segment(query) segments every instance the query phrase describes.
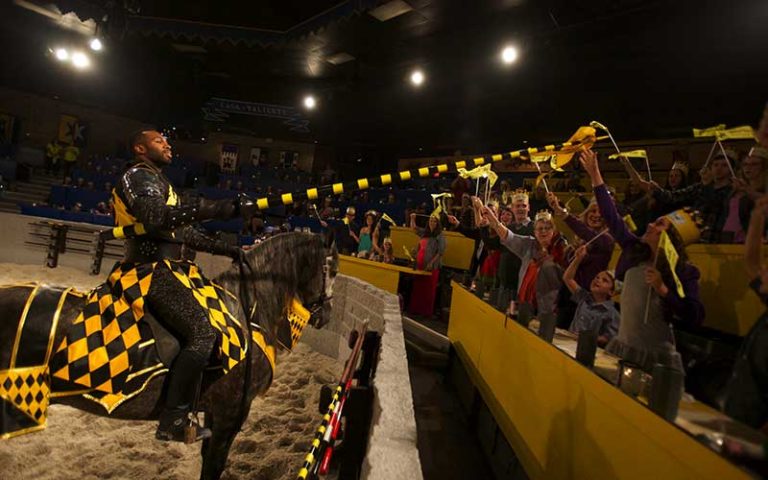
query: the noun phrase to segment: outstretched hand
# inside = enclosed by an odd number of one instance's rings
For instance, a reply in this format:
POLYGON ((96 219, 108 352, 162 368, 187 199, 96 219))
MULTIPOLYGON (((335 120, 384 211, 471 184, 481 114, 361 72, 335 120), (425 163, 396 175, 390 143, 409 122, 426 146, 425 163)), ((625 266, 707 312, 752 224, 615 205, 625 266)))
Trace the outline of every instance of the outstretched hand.
POLYGON ((563 216, 567 214, 566 209, 562 207, 555 193, 551 192, 547 192, 546 197, 547 201, 550 207, 556 215, 563 216))
POLYGON ((589 176, 593 179, 600 174, 600 172, 596 153, 590 149, 586 148, 579 153, 579 160, 582 166, 589 176))

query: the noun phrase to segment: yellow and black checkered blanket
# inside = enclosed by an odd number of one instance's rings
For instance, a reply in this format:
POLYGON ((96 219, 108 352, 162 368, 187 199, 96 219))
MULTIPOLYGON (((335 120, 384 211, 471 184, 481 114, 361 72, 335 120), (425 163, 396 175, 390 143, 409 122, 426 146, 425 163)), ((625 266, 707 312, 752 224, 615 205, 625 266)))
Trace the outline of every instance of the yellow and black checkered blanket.
POLYGON ((139 346, 151 340, 151 331, 140 328, 139 322, 144 316, 145 298, 149 291, 153 273, 158 268, 168 268, 183 285, 191 290, 195 298, 206 311, 212 326, 220 332, 219 356, 226 373, 243 359, 248 345, 239 321, 230 313, 221 298, 228 293, 205 278, 194 263, 166 260, 150 264, 117 263, 105 283, 90 292, 83 310, 74 322, 50 361, 54 392, 91 393, 101 398, 109 397, 108 405, 117 406, 126 396, 138 393, 137 388, 143 389, 144 383, 128 382, 141 373, 137 369, 144 366, 139 357, 139 346))

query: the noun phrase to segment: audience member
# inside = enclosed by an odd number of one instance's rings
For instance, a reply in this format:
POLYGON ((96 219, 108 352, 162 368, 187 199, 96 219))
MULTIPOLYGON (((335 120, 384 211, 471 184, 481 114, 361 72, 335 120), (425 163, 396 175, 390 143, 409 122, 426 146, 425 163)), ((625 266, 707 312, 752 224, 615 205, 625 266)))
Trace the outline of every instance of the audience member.
POLYGON ((446 243, 439 220, 436 216, 430 216, 427 223, 427 227, 422 229, 416 226, 416 214, 412 213, 410 219, 410 227, 418 234, 420 238, 415 258, 416 269, 432 272, 430 276, 414 276, 408 311, 413 314, 429 317, 433 316, 437 287, 442 259, 446 248, 446 243))
MULTIPOLYGON (((575 275, 576 280, 582 289, 588 290, 594 278, 598 273, 606 270, 614 250, 615 242, 612 236, 606 232, 607 227, 596 202, 591 202, 578 218, 571 214, 562 206, 554 193, 549 193, 548 198, 550 206, 558 217, 562 218, 568 227, 575 233, 579 240, 578 244, 588 244, 590 254, 584 261, 579 263, 579 268, 575 275)), ((558 317, 558 325, 562 328, 568 328, 575 314, 575 304, 569 301, 568 292, 563 291, 559 302, 558 317)))
MULTIPOLYGON (((762 314, 744 339, 726 391, 723 410, 729 416, 754 428, 768 431, 768 311, 762 314)), ((745 266, 750 285, 764 305, 768 306, 768 267, 763 260, 761 250, 768 212, 768 196, 761 196, 752 212, 745 243, 745 266)))
POLYGON ((700 325, 704 317, 704 310, 699 295, 699 270, 687 260, 684 240, 693 241, 698 238, 698 231, 689 216, 681 211, 660 218, 649 224, 642 238, 633 234, 619 215, 612 199, 608 193, 599 168, 595 153, 590 150, 581 152, 580 161, 590 178, 598 205, 612 236, 623 249, 616 268, 616 278, 624 281, 621 296, 621 318, 619 332, 607 346, 609 351, 647 371, 658 363, 683 372, 682 360, 677 352, 670 324, 700 325), (663 232, 667 234, 679 257, 674 271, 682 286, 684 296, 678 293, 675 278, 664 253, 658 247, 663 232))
POLYGON ((376 218, 376 212, 372 210, 369 211, 364 214, 364 225, 360 228, 359 235, 359 241, 358 245, 357 256, 361 258, 365 258, 374 253, 372 235, 376 218))
POLYGON ((558 295, 562 284, 562 274, 565 263, 567 241, 556 229, 549 211, 541 211, 537 213, 534 222, 534 237, 524 236, 513 233, 497 219, 493 211, 485 206, 483 213, 492 228, 498 233, 501 243, 521 259, 521 267, 519 272, 518 303, 527 311, 536 311, 541 324, 554 322, 558 295))
POLYGON ((598 346, 603 347, 618 333, 619 329, 620 316, 613 303, 612 299, 615 289, 615 280, 612 274, 606 270, 599 272, 591 281, 588 289, 583 288, 575 279, 576 273, 581 263, 587 256, 587 245, 582 245, 575 252, 574 259, 563 274, 563 282, 571 294, 571 301, 577 305, 572 322, 570 322, 569 331, 578 334, 584 331, 598 331, 598 346))

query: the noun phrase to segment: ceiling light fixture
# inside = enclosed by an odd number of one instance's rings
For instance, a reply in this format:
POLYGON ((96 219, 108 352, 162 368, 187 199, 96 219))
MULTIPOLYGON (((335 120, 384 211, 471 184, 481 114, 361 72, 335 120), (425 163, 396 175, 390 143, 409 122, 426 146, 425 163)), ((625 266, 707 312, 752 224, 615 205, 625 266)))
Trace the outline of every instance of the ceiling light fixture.
POLYGON ((90 41, 89 45, 92 50, 96 51, 100 51, 103 49, 103 45, 99 38, 94 38, 90 41))
POLYGON ((504 64, 511 64, 515 62, 518 58, 518 53, 517 49, 513 46, 506 46, 501 53, 501 59, 504 64))
POLYGON ((76 68, 80 69, 84 69, 90 66, 91 62, 88 56, 82 52, 74 52, 72 55, 72 63, 76 68))
POLYGON ((69 59, 69 53, 67 49, 63 48, 56 48, 54 52, 55 55, 57 59, 61 61, 65 61, 69 59))
POLYGON ((416 86, 419 86, 423 84, 425 78, 423 72, 420 70, 416 70, 411 73, 410 79, 411 83, 416 86))
POLYGON ((316 102, 315 98, 311 95, 306 95, 308 96, 305 96, 303 101, 304 107, 310 110, 314 109, 316 106, 316 102))

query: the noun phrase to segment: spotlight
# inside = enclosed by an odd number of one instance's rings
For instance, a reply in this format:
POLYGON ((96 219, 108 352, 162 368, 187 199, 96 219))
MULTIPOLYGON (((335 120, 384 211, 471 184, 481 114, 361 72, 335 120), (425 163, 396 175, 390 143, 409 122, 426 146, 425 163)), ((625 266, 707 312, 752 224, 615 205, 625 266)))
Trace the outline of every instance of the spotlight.
POLYGON ((54 52, 57 59, 61 61, 65 61, 69 59, 69 52, 64 48, 56 48, 54 52))
POLYGON ((501 58, 504 64, 512 64, 517 60, 518 56, 518 52, 516 48, 512 46, 507 46, 502 50, 501 54, 501 58))
POLYGON ((314 97, 312 95, 308 95, 304 97, 303 103, 305 107, 306 108, 310 110, 314 109, 316 105, 316 101, 314 97))
POLYGON ((89 45, 92 50, 96 51, 100 51, 103 49, 103 45, 99 38, 94 38, 90 41, 89 45))
POLYGON ((79 69, 84 69, 90 66, 90 60, 88 56, 81 52, 74 52, 72 55, 72 62, 75 67, 79 69))
POLYGON ((416 70, 411 74, 410 79, 411 83, 416 86, 420 86, 424 81, 424 75, 420 70, 416 70))

